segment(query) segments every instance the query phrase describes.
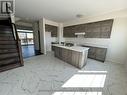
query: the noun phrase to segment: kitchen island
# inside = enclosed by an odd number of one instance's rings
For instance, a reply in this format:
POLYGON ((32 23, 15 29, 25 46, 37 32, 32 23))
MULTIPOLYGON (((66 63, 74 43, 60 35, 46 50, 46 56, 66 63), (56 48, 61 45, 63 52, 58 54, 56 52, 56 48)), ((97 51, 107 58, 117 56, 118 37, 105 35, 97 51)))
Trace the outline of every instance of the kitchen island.
POLYGON ((55 57, 56 57, 74 66, 80 68, 80 69, 86 65, 87 61, 88 49, 90 49, 86 47, 74 46, 68 47, 70 46, 64 46, 59 44, 55 44, 53 45, 54 49, 54 53, 55 57))

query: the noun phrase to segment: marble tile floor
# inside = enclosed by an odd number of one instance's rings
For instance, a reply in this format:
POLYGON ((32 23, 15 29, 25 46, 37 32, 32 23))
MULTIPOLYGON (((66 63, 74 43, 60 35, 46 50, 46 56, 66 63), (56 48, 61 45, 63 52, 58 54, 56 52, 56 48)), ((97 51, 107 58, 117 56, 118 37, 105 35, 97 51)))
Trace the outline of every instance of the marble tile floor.
POLYGON ((24 66, 15 69, 0 73, 0 95, 127 95, 127 73, 124 69, 124 66, 113 63, 107 62, 104 63, 100 62, 90 59, 88 59, 87 64, 84 68, 81 69, 81 70, 54 57, 53 53, 49 53, 46 55, 42 55, 29 58, 24 60, 24 66))

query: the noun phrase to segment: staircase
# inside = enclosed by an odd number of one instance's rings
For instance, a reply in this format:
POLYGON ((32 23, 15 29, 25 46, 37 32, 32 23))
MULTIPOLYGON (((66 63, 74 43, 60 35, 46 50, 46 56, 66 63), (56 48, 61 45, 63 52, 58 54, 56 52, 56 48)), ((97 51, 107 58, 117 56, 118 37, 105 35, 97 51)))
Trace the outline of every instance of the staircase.
POLYGON ((18 67, 23 66, 23 61, 21 47, 20 41, 17 33, 16 28, 14 23, 11 23, 11 18, 6 18, 8 19, 0 20, 0 72, 14 68, 18 67))

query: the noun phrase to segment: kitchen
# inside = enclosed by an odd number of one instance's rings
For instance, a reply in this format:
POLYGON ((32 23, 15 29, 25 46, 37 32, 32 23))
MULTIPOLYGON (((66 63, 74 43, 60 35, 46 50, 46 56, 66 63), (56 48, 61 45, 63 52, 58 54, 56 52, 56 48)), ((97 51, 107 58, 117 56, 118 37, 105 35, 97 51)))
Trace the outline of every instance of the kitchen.
MULTIPOLYGON (((63 31, 61 34, 61 30, 59 28, 59 24, 55 22, 45 19, 45 37, 44 37, 46 41, 45 42, 46 46, 43 46, 46 48, 45 51, 56 51, 53 53, 57 54, 55 53, 59 50, 55 50, 55 47, 59 47, 63 48, 70 49, 74 47, 78 47, 82 50, 84 47, 84 50, 87 49, 85 54, 87 55, 85 56, 84 56, 85 62, 86 62, 87 58, 85 58, 86 57, 88 56, 89 58, 103 62, 105 62, 106 58, 107 50, 108 47, 104 45, 97 45, 97 44, 92 42, 92 43, 82 41, 84 42, 82 43, 74 41, 77 40, 89 39, 94 40, 108 40, 110 39, 113 23, 114 20, 112 19, 103 20, 94 22, 80 24, 68 26, 63 27, 63 31)), ((83 63, 85 64, 87 63, 83 63)), ((59 56, 58 57, 59 59, 59 56)))

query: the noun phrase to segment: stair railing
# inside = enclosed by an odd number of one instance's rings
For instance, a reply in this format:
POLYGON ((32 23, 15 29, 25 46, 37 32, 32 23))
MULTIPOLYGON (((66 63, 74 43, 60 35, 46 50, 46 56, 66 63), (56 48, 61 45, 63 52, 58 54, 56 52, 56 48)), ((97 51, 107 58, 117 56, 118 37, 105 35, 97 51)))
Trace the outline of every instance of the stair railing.
POLYGON ((17 48, 19 56, 21 66, 25 65, 23 63, 23 59, 21 45, 21 40, 19 38, 18 34, 15 23, 12 21, 12 19, 11 10, 7 8, 9 8, 8 3, 7 2, 6 4, 7 14, 8 14, 10 22, 12 28, 12 32, 17 45, 17 48))
POLYGON ((21 40, 19 38, 18 33, 16 27, 17 26, 13 23, 11 23, 13 31, 13 35, 17 44, 17 48, 19 53, 20 62, 23 67, 23 59, 21 46, 21 40))

